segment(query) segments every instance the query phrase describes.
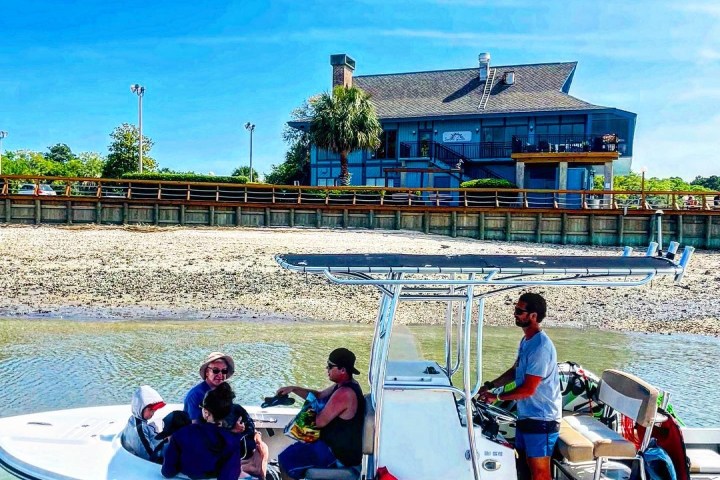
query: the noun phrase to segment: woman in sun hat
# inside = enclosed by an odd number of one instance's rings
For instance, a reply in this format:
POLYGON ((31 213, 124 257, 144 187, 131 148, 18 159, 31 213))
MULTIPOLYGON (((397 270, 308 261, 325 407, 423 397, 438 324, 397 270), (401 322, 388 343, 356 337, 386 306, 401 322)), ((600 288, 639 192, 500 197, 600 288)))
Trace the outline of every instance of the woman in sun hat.
MULTIPOLYGON (((184 410, 189 416, 193 423, 198 423, 202 421, 203 417, 201 406, 207 393, 215 389, 233 375, 235 371, 235 363, 231 356, 220 352, 211 352, 200 365, 198 372, 202 381, 196 385, 187 393, 184 403, 184 410)), ((235 433, 251 432, 256 446, 255 454, 244 462, 243 467, 244 471, 264 480, 269 456, 269 450, 267 446, 261 439, 260 435, 255 431, 249 416, 245 415, 245 423, 242 418, 238 418, 237 424, 228 426, 235 433)))
POLYGON ((184 405, 184 411, 187 412, 191 420, 195 423, 199 422, 202 418, 202 414, 200 406, 204 397, 207 392, 214 389, 223 382, 229 379, 234 374, 235 368, 235 364, 232 357, 221 352, 211 352, 200 365, 198 372, 202 381, 189 390, 185 398, 184 405))

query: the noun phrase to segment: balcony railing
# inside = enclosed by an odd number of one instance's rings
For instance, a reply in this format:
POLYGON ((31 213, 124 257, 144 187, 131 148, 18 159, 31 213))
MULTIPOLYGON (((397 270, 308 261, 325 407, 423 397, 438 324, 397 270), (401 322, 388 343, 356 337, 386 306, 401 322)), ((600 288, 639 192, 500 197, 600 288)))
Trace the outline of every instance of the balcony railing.
POLYGON ((587 209, 615 210, 720 211, 720 192, 631 191, 572 190, 500 189, 397 188, 357 186, 345 187, 321 187, 256 184, 221 184, 135 180, 129 181, 113 179, 18 176, 2 176, 0 180, 0 198, 19 200, 64 201, 89 201, 141 203, 150 202, 225 205, 250 205, 260 207, 279 204, 310 208, 321 205, 352 207, 425 207, 529 209, 533 208, 583 210, 587 209), (35 185, 35 189, 20 188, 29 184, 35 185), (50 186, 50 190, 40 186, 50 186))
POLYGON ((554 135, 537 134, 533 136, 513 136, 510 142, 443 143, 431 141, 400 142, 400 158, 421 158, 438 159, 449 163, 450 161, 495 158, 510 158, 512 153, 553 153, 576 152, 614 152, 625 153, 626 144, 614 134, 596 135, 554 135))

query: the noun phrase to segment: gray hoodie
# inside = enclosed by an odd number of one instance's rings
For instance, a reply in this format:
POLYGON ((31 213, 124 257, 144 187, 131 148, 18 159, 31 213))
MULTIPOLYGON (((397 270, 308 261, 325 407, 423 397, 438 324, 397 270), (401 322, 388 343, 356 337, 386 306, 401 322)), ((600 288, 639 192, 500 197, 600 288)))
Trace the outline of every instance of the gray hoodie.
POLYGON ((159 393, 149 386, 143 385, 136 390, 133 396, 131 403, 132 416, 129 418, 128 422, 121 435, 121 442, 124 448, 135 455, 145 459, 160 463, 162 462, 162 448, 165 442, 155 438, 161 429, 157 428, 155 424, 143 419, 142 412, 146 406, 161 402, 165 403, 159 393))

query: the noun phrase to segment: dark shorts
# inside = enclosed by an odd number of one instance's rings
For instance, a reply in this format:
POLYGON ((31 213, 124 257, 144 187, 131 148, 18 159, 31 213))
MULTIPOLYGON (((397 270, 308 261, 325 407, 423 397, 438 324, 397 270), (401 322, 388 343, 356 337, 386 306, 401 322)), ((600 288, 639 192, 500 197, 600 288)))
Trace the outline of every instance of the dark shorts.
POLYGON ((278 457, 278 462, 281 468, 293 479, 299 479, 304 477, 307 470, 311 468, 333 468, 337 466, 337 460, 328 446, 323 441, 319 440, 311 443, 296 443, 291 445, 281 452, 278 457))
POLYGON ((556 422, 546 422, 530 420, 518 420, 515 439, 515 448, 519 451, 523 451, 528 458, 539 458, 552 456, 553 450, 559 436, 559 424, 556 422))

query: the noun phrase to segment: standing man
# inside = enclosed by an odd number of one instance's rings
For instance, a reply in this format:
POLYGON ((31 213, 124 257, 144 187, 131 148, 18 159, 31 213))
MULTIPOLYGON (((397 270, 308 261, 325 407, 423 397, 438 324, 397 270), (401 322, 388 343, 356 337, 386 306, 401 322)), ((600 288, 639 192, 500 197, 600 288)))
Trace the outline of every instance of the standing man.
POLYGON ((486 383, 479 391, 480 399, 486 402, 517 400, 518 419, 516 426, 515 447, 519 455, 518 469, 519 473, 523 470, 526 462, 532 480, 550 480, 551 474, 550 459, 558 436, 562 405, 556 350, 551 340, 542 330, 540 324, 546 315, 546 301, 541 295, 534 293, 524 293, 516 303, 514 313, 516 326, 523 328, 524 336, 520 343, 516 362, 510 369, 494 380, 486 383), (503 386, 513 381, 516 386, 512 390, 495 395, 489 390, 503 386))
MULTIPOLYGON (((203 423, 203 416, 201 406, 207 392, 213 390, 232 376, 235 370, 235 365, 232 357, 220 352, 211 352, 201 364, 198 372, 202 381, 189 390, 184 401, 184 408, 193 423, 203 423)), ((256 431, 254 437, 256 449, 251 458, 243 461, 242 468, 244 472, 265 480, 267 471, 267 465, 269 458, 269 450, 266 444, 262 441, 260 433, 256 431)), ((231 430, 235 433, 242 433, 246 427, 240 418, 235 426, 231 430)))
POLYGON ((311 393, 320 400, 328 400, 316 418, 316 425, 320 430, 320 439, 311 443, 294 443, 281 452, 278 458, 283 478, 298 479, 303 478, 306 471, 311 468, 355 467, 362 462, 362 439, 365 410, 365 402, 361 388, 352 375, 361 373, 354 366, 356 358, 353 352, 345 348, 337 348, 330 353, 327 363, 327 377, 334 384, 321 391, 313 390, 297 386, 286 386, 279 389, 276 395, 286 395, 293 393, 305 399, 311 393))

